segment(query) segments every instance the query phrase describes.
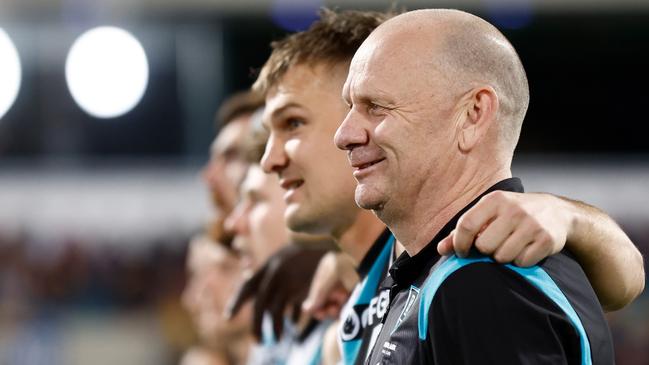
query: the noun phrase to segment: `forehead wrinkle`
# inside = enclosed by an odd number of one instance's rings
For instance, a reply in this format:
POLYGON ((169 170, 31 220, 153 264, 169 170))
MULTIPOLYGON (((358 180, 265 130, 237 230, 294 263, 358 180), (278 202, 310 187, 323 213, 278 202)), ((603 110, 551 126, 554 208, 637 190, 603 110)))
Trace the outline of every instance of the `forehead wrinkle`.
POLYGON ((385 82, 382 77, 383 73, 378 70, 374 71, 368 70, 368 67, 364 67, 364 70, 354 75, 352 85, 354 87, 350 87, 350 92, 353 92, 353 98, 362 101, 368 101, 387 100, 391 99, 391 92, 384 86, 381 85, 386 83, 385 82))
POLYGON ((419 75, 423 61, 416 57, 416 52, 406 45, 407 41, 397 42, 393 39, 376 36, 372 37, 367 43, 363 45, 362 50, 354 57, 353 64, 356 97, 386 104, 385 106, 397 107, 407 103, 411 95, 400 95, 405 91, 413 89, 400 87, 399 90, 395 90, 395 86, 405 84, 422 79, 418 76, 415 80, 406 81, 409 75, 419 75))
POLYGON ((405 111, 408 106, 417 100, 410 95, 402 95, 403 90, 396 89, 393 87, 395 84, 391 77, 385 77, 385 73, 374 73, 374 77, 362 77, 354 89, 353 94, 353 100, 358 103, 374 104, 391 109, 401 109, 405 111))

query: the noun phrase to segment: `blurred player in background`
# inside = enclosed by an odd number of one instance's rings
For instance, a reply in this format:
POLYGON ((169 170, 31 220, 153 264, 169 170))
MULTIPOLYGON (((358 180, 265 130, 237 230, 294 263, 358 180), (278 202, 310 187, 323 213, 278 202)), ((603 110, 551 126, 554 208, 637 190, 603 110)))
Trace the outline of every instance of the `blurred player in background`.
POLYGON ((218 112, 216 118, 219 131, 210 148, 210 158, 202 173, 202 177, 210 193, 215 211, 215 222, 208 227, 208 231, 215 240, 227 246, 231 244, 232 236, 223 229, 223 222, 233 209, 238 199, 238 189, 245 175, 248 165, 245 149, 245 141, 249 134, 251 118, 256 110, 263 106, 263 100, 254 92, 242 92, 233 95, 224 102, 218 112))
POLYGON ((236 317, 229 321, 223 318, 222 314, 229 299, 234 293, 242 278, 242 274, 240 260, 231 249, 214 241, 205 235, 198 235, 190 242, 187 259, 188 282, 183 293, 183 304, 190 314, 201 343, 185 353, 182 365, 217 364, 240 364, 246 361, 253 339, 250 333, 251 314, 249 307, 242 310, 236 317))
POLYGON ((306 295, 308 284, 321 257, 335 246, 331 240, 315 236, 294 233, 286 227, 283 217, 286 206, 282 198, 283 192, 275 175, 264 173, 258 163, 264 150, 267 136, 258 118, 254 117, 246 149, 249 165, 244 180, 239 189, 239 202, 226 221, 226 228, 234 234, 233 246, 243 261, 246 276, 251 277, 242 286, 229 312, 237 312, 252 293, 258 295, 254 305, 254 320, 253 333, 261 342, 261 346, 257 347, 250 360, 250 364, 315 364, 320 362, 320 348, 327 323, 318 323, 303 315, 300 303, 306 295), (293 262, 289 270, 278 271, 277 258, 289 259, 293 262), (300 299, 291 301, 294 296, 300 299))
POLYGON ((183 364, 238 364, 245 363, 253 341, 250 330, 251 315, 249 306, 228 322, 222 315, 228 300, 233 294, 242 279, 241 261, 231 249, 232 236, 223 227, 225 217, 230 214, 237 200, 237 190, 245 174, 248 164, 244 150, 244 142, 248 134, 251 116, 264 102, 252 92, 245 92, 234 95, 225 101, 217 114, 216 121, 220 131, 211 146, 210 159, 203 171, 203 179, 210 192, 214 208, 215 217, 208 226, 205 234, 201 234, 193 238, 188 247, 187 262, 188 280, 183 296, 183 302, 191 316, 200 340, 199 344, 186 353, 183 359, 183 364))

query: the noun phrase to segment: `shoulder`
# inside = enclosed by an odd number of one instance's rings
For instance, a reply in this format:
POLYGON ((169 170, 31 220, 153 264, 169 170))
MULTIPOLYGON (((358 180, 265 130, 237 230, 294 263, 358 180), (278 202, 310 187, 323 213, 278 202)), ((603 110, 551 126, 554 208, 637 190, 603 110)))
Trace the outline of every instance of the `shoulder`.
MULTIPOLYGON (((557 303, 539 284, 539 277, 549 280, 548 285, 552 290, 557 287, 541 267, 529 268, 527 273, 514 268, 484 260, 474 261, 461 259, 457 261, 462 263, 443 278, 437 290, 432 293, 425 286, 422 305, 423 313, 428 316, 428 322, 436 322, 436 326, 446 322, 452 332, 457 332, 468 326, 475 331, 475 325, 480 325, 501 327, 506 326, 514 329, 518 327, 543 326, 549 320, 556 323, 561 327, 569 327, 570 319, 557 303)), ((440 276, 439 272, 432 275, 440 276)))
POLYGON ((505 266, 488 262, 476 262, 458 268, 443 281, 433 299, 432 304, 428 311, 428 331, 429 343, 435 356, 441 359, 451 359, 447 362, 484 363, 565 363, 567 359, 574 360, 580 357, 580 337, 570 320, 560 308, 541 291, 528 282, 520 274, 505 266))
POLYGON ((492 309, 498 309, 502 313, 502 309, 518 306, 541 306, 553 311, 558 310, 556 304, 522 275, 505 266, 491 262, 474 262, 461 267, 451 273, 440 285, 438 290, 433 299, 435 303, 444 306, 447 310, 458 311, 469 309, 473 312, 483 312, 488 309, 493 314, 492 309))

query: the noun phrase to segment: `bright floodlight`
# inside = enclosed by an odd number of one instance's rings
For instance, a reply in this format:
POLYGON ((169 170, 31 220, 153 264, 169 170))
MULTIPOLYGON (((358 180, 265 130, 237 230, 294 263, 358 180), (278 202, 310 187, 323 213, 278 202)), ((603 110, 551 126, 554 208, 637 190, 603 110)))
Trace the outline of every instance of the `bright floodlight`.
POLYGON ((143 48, 136 38, 124 30, 114 27, 99 27, 89 30, 77 39, 71 48, 66 63, 66 80, 71 93, 74 99, 81 108, 91 115, 100 118, 112 118, 125 114, 137 105, 144 94, 148 81, 149 72, 147 59, 143 48))
POLYGON ((13 104, 18 94, 21 81, 21 66, 17 51, 14 45, 5 31, 0 27, 0 120, 13 104))

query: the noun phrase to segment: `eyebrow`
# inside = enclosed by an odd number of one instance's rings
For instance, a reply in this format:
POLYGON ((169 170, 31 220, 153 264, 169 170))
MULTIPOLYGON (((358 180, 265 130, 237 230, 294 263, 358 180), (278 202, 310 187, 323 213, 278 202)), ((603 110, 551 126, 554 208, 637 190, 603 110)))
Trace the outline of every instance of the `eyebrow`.
POLYGON ((356 104, 366 105, 368 104, 372 104, 376 102, 376 100, 365 94, 356 94, 355 97, 344 97, 344 99, 345 103, 349 106, 356 104), (353 100, 351 99, 355 99, 355 103, 353 100))
POLYGON ((348 94, 348 93, 343 92, 341 96, 341 100, 343 101, 346 106, 351 106, 352 104, 350 99, 351 99, 348 94))
POLYGON ((271 121, 277 118, 280 114, 284 113, 287 109, 294 108, 292 107, 302 108, 303 107, 299 104, 295 102, 290 102, 276 109, 272 112, 270 117, 271 121))
MULTIPOLYGON (((378 93, 374 96, 367 94, 356 94, 355 98, 358 104, 362 104, 366 105, 373 104, 377 105, 381 107, 390 109, 395 107, 395 104, 389 101, 383 93, 378 93)), ((348 103, 353 104, 350 99, 348 103)))

